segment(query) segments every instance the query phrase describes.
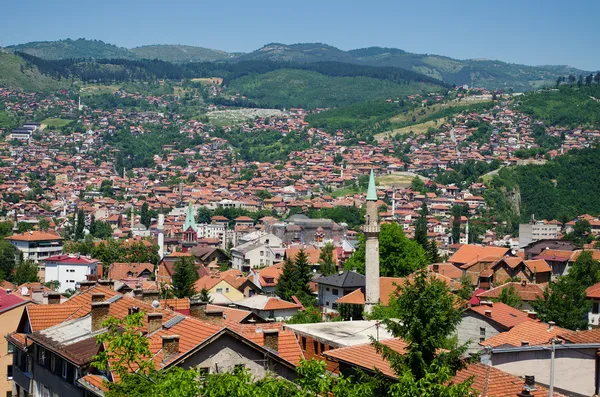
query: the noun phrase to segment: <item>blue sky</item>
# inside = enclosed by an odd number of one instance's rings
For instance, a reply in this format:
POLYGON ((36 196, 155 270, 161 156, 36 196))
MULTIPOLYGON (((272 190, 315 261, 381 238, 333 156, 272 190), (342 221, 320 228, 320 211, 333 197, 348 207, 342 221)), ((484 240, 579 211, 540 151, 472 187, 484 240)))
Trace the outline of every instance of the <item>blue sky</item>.
POLYGON ((457 58, 485 58, 525 64, 566 64, 588 70, 600 70, 600 0, 559 1, 555 0, 445 0, 405 1, 307 0, 300 1, 246 0, 209 1, 203 0, 94 0, 3 0, 0 9, 3 17, 0 23, 0 46, 36 41, 83 37, 98 39, 121 46, 130 47, 147 44, 187 44, 232 51, 249 52, 271 42, 293 43, 302 42, 323 42, 345 50, 370 46, 380 46, 400 48, 412 52, 445 55, 457 58))

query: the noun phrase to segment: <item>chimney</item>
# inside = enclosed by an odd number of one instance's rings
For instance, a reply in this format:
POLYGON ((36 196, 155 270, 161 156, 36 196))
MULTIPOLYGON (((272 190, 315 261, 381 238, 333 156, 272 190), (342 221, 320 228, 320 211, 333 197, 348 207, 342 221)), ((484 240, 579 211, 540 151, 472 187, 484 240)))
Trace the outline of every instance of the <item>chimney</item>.
POLYGON ((98 263, 97 266, 97 275, 100 280, 104 275, 103 274, 103 265, 102 263, 98 263))
POLYGON ((143 290, 141 288, 137 288, 133 290, 134 299, 135 298, 141 300, 142 300, 142 298, 143 290))
POLYGON ((93 293, 92 296, 92 303, 103 302, 105 301, 105 294, 103 293, 93 293))
POLYGON ((433 265, 433 272, 435 273, 439 273, 439 265, 440 264, 436 263, 434 264, 433 265))
POLYGON ((47 294, 48 303, 49 305, 58 304, 60 304, 61 296, 61 294, 57 292, 51 292, 47 294))
POLYGON ((491 319, 492 315, 492 311, 490 310, 485 310, 485 312, 484 312, 486 317, 490 317, 491 319))
POLYGON ((79 282, 79 291, 82 292, 89 290, 90 288, 96 284, 96 282, 95 281, 91 281, 85 280, 79 282))
POLYGON ((264 346, 276 352, 278 352, 278 342, 279 330, 275 329, 270 329, 268 330, 263 330, 264 340, 264 346))
POLYGON ((525 382, 523 386, 522 392, 517 394, 518 397, 522 397, 533 396, 531 392, 536 390, 535 385, 535 377, 533 376, 527 376, 526 374, 525 378, 525 382))
POLYGON ((142 293, 142 301, 146 303, 151 304, 155 299, 156 301, 159 297, 159 291, 155 290, 143 290, 142 293))
POLYGON ((163 316, 162 313, 148 313, 148 334, 150 334, 157 330, 162 328, 162 320, 163 316))
POLYGON ((534 320, 537 319, 537 312, 533 311, 530 311, 527 313, 529 318, 534 319, 534 320))
POLYGON ((521 284, 524 288, 527 284, 527 281, 526 280, 522 280, 521 283, 521 284))
POLYGON ((548 324, 549 328, 548 326, 548 330, 553 330, 556 323, 553 321, 549 321, 548 324))
POLYGON ((109 289, 114 290, 114 280, 109 280, 103 279, 105 280, 98 280, 98 285, 109 288, 109 289))
POLYGON ((106 321, 109 316, 109 312, 110 304, 109 302, 93 302, 91 305, 91 314, 92 328, 92 332, 95 332, 103 328, 102 325, 103 322, 106 321))
POLYGON ((164 362, 168 360, 178 354, 179 350, 179 343, 180 335, 165 335, 161 336, 162 341, 163 361, 164 362))
POLYGON ((207 318, 206 311, 207 302, 202 302, 198 300, 190 300, 190 316, 196 318, 201 319, 205 319, 207 318))
POLYGON ((493 307, 493 302, 491 301, 483 301, 485 302, 480 302, 484 305, 491 307, 493 307))

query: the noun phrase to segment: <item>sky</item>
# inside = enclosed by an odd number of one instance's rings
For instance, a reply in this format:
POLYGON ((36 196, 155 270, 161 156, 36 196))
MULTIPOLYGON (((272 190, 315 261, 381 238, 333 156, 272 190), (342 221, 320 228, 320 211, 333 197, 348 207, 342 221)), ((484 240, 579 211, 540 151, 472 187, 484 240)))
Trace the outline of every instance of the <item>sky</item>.
POLYGON ((399 48, 410 52, 443 55, 459 59, 484 58, 531 65, 552 64, 570 65, 581 69, 594 71, 600 69, 600 0, 573 0, 569 1, 547 0, 427 0, 423 1, 381 0, 319 0, 292 1, 288 0, 168 0, 95 0, 3 0, 0 10, 3 17, 0 26, 0 46, 36 41, 85 38, 99 40, 127 48, 150 44, 184 44, 236 52, 249 52, 269 43, 322 42, 345 50, 374 46, 399 48))

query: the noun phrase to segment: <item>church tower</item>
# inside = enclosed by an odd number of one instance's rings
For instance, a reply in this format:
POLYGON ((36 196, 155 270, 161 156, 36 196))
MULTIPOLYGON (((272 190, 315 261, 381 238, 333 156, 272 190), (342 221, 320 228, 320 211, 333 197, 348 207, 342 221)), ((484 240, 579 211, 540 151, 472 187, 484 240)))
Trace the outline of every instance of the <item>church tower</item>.
POLYGON ((366 200, 366 223, 362 229, 365 236, 365 249, 366 253, 365 257, 366 277, 365 312, 370 313, 374 305, 378 304, 380 299, 380 287, 379 248, 379 241, 380 227, 378 217, 377 195, 373 170, 371 170, 366 200))

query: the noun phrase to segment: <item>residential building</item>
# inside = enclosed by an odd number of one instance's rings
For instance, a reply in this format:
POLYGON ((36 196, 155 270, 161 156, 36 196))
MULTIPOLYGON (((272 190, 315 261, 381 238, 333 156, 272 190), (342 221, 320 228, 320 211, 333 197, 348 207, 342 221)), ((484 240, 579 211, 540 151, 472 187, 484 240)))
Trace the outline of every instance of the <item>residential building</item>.
POLYGON ((277 297, 270 297, 263 295, 254 295, 254 296, 235 302, 236 307, 245 310, 251 311, 263 318, 278 321, 284 321, 288 319, 298 312, 302 308, 301 305, 283 300, 277 297))
POLYGON ((365 289, 365 276, 352 271, 345 271, 345 272, 324 277, 317 279, 318 289, 318 303, 324 312, 337 311, 337 305, 336 301, 340 298, 358 289, 365 289))
MULTIPOLYGON (((14 331, 16 325, 19 321, 26 306, 33 302, 20 297, 9 290, 4 289, 0 289, 0 331, 2 335, 6 335, 14 331)), ((6 338, 2 337, 0 341, 0 396, 13 396, 13 346, 7 342, 6 338)))
POLYGON ((36 263, 37 263, 49 257, 62 254, 63 238, 57 234, 46 231, 31 231, 23 233, 14 234, 5 238, 14 245, 22 256, 24 260, 31 260, 36 263))
POLYGON ((86 280, 88 275, 97 275, 97 271, 99 260, 94 259, 78 255, 58 255, 46 258, 42 261, 45 268, 45 278, 44 282, 58 281, 59 285, 57 291, 62 293, 69 289, 74 291, 78 282, 86 280))
POLYGON ((523 224, 519 224, 519 247, 522 248, 530 244, 541 240, 556 239, 560 237, 562 228, 560 223, 557 221, 534 221, 533 219, 531 223, 523 224))
POLYGON ((268 267, 274 264, 276 256, 274 251, 271 246, 265 243, 258 243, 250 242, 239 246, 235 247, 230 250, 233 269, 239 270, 243 272, 247 272, 256 267, 268 267))

